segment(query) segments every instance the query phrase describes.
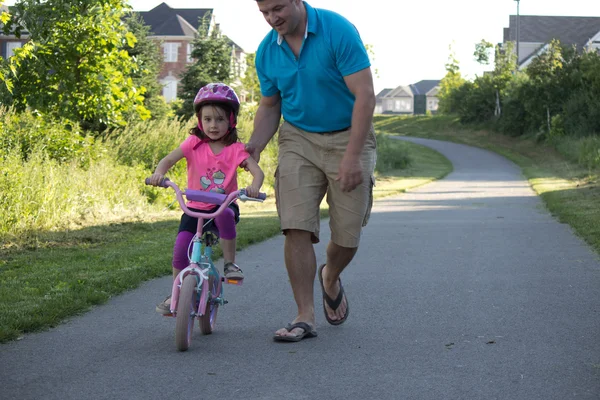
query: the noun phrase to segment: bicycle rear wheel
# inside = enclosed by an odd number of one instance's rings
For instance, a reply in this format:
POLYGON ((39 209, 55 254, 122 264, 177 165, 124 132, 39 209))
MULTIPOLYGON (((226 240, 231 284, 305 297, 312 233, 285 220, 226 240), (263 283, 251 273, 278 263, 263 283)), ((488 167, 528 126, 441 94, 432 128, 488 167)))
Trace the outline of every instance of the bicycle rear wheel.
POLYGON ((199 317, 199 321, 200 327, 202 334, 206 335, 211 334, 214 329, 216 322, 218 308, 219 304, 213 300, 219 297, 218 283, 214 276, 215 275, 210 275, 207 286, 209 290, 208 295, 208 299, 205 311, 203 316, 199 317))
POLYGON ((183 351, 187 350, 191 343, 192 335, 194 324, 198 294, 196 290, 197 278, 193 275, 186 275, 182 284, 177 307, 176 324, 176 343, 178 351, 183 351))

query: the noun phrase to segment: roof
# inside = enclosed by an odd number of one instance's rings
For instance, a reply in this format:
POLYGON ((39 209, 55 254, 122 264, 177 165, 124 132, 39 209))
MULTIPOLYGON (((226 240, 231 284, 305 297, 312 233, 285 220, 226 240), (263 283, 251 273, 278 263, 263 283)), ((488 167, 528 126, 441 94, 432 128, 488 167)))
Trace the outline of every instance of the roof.
POLYGON ((413 93, 412 92, 408 86, 403 86, 401 85, 392 90, 385 95, 386 98, 407 97, 413 97, 413 93))
POLYGON ((201 17, 211 18, 213 9, 173 9, 165 3, 162 3, 150 11, 142 12, 138 12, 150 29, 153 35, 160 36, 186 36, 193 35, 199 26, 201 17), (190 26, 194 31, 190 32, 190 26))
POLYGON ((387 95, 387 94, 393 90, 394 89, 388 88, 382 90, 376 95, 376 99, 378 99, 378 100, 383 97, 387 95))
POLYGON ((422 80, 418 82, 410 85, 410 89, 411 89, 414 95, 425 95, 434 88, 439 85, 441 81, 439 80, 422 80))
MULTIPOLYGON (((213 15, 213 9, 197 8, 187 8, 183 9, 173 8, 163 2, 152 10, 138 13, 143 19, 146 25, 150 27, 151 34, 155 36, 180 36, 193 37, 196 33, 202 18, 212 19, 213 15)), ((237 51, 243 51, 243 49, 228 37, 227 38, 231 45, 235 46, 237 51)))
MULTIPOLYGON (((588 41, 600 32, 600 17, 555 16, 520 15, 519 18, 519 41, 533 43, 547 43, 554 39, 558 39, 563 45, 576 45, 579 49, 583 48, 588 41)), ((517 15, 510 15, 509 22, 509 28, 504 28, 504 42, 517 40, 517 15)))

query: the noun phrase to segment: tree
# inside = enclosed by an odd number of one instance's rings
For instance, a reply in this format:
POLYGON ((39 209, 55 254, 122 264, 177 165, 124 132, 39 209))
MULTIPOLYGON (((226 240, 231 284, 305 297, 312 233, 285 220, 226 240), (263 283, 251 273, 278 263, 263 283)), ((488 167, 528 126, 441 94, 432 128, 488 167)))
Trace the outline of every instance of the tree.
POLYGON ((450 52, 447 63, 445 65, 447 73, 442 79, 440 83, 440 88, 439 97, 440 101, 439 106, 440 112, 445 113, 454 113, 458 111, 459 103, 453 100, 453 94, 465 83, 465 79, 461 77, 459 62, 452 48, 452 44, 449 47, 450 52))
POLYGON ((80 122, 85 128, 97 130, 125 123, 125 117, 128 112, 137 112, 143 119, 150 115, 143 104, 145 88, 136 87, 130 75, 139 67, 124 49, 124 45, 135 46, 136 38, 127 28, 122 20, 127 6, 125 0, 21 0, 13 7, 12 24, 19 29, 26 28, 30 37, 36 44, 31 56, 24 60, 17 71, 18 83, 14 88, 13 103, 20 111, 27 107, 38 110, 43 113, 80 122))
MULTIPOLYGON (((30 55, 34 45, 34 43, 30 41, 21 48, 15 50, 15 54, 7 59, 0 58, 0 104, 9 103, 11 97, 13 86, 13 79, 15 78, 17 69, 21 65, 21 61, 30 55)), ((11 16, 8 11, 0 10, 0 25, 2 28, 0 31, 5 34, 14 33, 19 37, 20 36, 19 31, 11 32, 13 25, 11 21, 11 16)), ((0 8, 3 5, 4 1, 0 0, 0 8)))
POLYGON ((539 55, 535 57, 527 68, 527 73, 530 78, 538 100, 537 104, 544 108, 538 108, 537 113, 540 117, 545 114, 545 123, 548 133, 551 129, 551 119, 553 114, 559 112, 565 99, 561 96, 560 73, 563 68, 563 62, 562 49, 559 41, 555 39, 549 43, 548 48, 539 55))
POLYGON ((192 44, 192 49, 191 56, 194 62, 188 66, 181 76, 181 84, 179 92, 179 97, 183 99, 182 107, 176 114, 190 117, 194 114, 193 109, 193 101, 199 89, 206 84, 213 82, 222 82, 228 84, 230 79, 231 55, 231 50, 228 39, 221 32, 217 26, 209 32, 207 19, 203 19, 200 23, 197 35, 192 44))
MULTIPOLYGON (((374 46, 371 44, 365 44, 365 48, 369 57, 372 66, 376 58, 375 57, 374 46)), ((374 74, 375 78, 379 78, 379 72, 377 68, 375 68, 373 72, 374 72, 374 74)))
POLYGON ((492 43, 486 41, 486 40, 482 39, 480 43, 476 44, 476 49, 474 53, 475 60, 480 64, 485 65, 489 65, 490 59, 490 50, 494 47, 492 43))
MULTIPOLYGON (((10 70, 8 62, 4 59, 0 59, 0 81, 5 85, 6 89, 11 90, 12 88, 12 83, 9 79, 8 75, 10 74, 10 70)), ((10 14, 5 11, 0 9, 0 23, 4 26, 10 19, 10 14)), ((0 6, 1 8, 4 0, 0 0, 0 6)))
POLYGON ((133 47, 127 44, 123 47, 132 59, 137 65, 136 69, 132 70, 130 76, 135 87, 143 87, 146 89, 144 95, 144 105, 150 112, 152 117, 158 119, 168 116, 172 113, 171 107, 167 103, 162 95, 162 87, 158 80, 158 76, 162 66, 162 55, 159 47, 156 42, 148 38, 150 31, 150 27, 144 24, 144 21, 138 13, 130 13, 125 21, 128 29, 136 38, 136 42, 133 47))
POLYGON ((499 45, 497 45, 495 50, 494 69, 492 73, 492 84, 495 91, 495 107, 494 116, 499 117, 502 112, 502 100, 505 96, 505 92, 507 87, 517 70, 517 60, 516 53, 514 50, 514 42, 507 42, 504 49, 499 45))
POLYGON ((244 89, 249 93, 250 97, 250 102, 256 102, 260 101, 261 96, 260 87, 260 83, 257 75, 255 61, 256 53, 251 53, 246 56, 246 62, 247 66, 246 68, 245 75, 242 79, 242 84, 244 89))

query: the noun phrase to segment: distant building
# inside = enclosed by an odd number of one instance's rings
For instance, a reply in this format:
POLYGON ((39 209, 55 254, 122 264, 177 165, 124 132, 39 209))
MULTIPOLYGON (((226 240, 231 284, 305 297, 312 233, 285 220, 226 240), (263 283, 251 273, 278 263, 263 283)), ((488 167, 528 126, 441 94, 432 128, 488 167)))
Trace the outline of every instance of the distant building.
MULTIPOLYGON (((18 38, 12 33, 5 35, 0 31, 0 57, 6 59, 10 57, 14 54, 14 50, 23 46, 29 39, 28 32, 25 31, 21 32, 20 38, 18 38)), ((0 13, 4 11, 7 12, 9 11, 9 7, 2 5, 0 8, 0 13)))
POLYGON ((424 80, 406 86, 402 85, 392 89, 383 89, 376 97, 376 101, 375 114, 400 114, 415 115, 426 114, 428 110, 433 114, 437 112, 439 103, 438 96, 440 80, 424 80))
POLYGON ((519 25, 519 47, 518 51, 519 57, 518 63, 520 68, 524 68, 537 56, 546 50, 553 39, 559 40, 562 45, 570 46, 575 45, 579 51, 594 49, 600 51, 600 17, 545 16, 523 15, 509 15, 509 27, 504 29, 503 43, 512 42, 517 42, 517 20, 519 25))
MULTIPOLYGON (((192 43, 195 38, 202 19, 208 21, 209 34, 213 29, 218 28, 213 10, 201 8, 195 9, 178 9, 172 8, 165 3, 162 3, 152 10, 138 13, 150 28, 150 34, 149 38, 160 43, 163 51, 164 59, 163 65, 158 79, 163 86, 163 95, 168 102, 177 98, 178 89, 182 74, 188 65, 193 61, 191 57, 192 43)), ((232 55, 231 75, 238 77, 245 75, 245 53, 242 48, 229 39, 232 55)), ((238 81, 231 85, 235 87, 242 84, 238 81)), ((237 91, 244 102, 244 94, 237 91)))

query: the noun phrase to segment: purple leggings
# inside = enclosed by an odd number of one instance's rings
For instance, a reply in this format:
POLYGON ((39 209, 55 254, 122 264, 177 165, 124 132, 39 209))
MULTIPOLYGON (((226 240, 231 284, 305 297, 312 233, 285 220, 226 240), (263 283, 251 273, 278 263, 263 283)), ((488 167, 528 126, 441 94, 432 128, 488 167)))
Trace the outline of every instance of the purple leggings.
MULTIPOLYGON (((195 235, 196 234, 188 231, 182 231, 178 233, 174 247, 172 265, 174 269, 181 270, 185 268, 189 265, 188 250, 190 243, 195 235)), ((223 212, 213 220, 219 232, 220 238, 224 240, 232 240, 236 238, 235 216, 234 211, 230 208, 225 208, 223 212)))

